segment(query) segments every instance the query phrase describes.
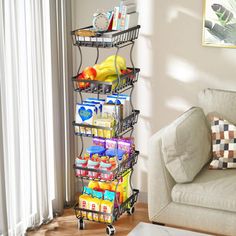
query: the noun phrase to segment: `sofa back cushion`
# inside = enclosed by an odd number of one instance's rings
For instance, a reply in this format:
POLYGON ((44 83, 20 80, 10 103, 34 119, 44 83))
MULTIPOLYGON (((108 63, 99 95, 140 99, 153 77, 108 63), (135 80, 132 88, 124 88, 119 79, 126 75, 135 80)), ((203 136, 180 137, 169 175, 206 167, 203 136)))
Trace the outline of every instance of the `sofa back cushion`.
POLYGON ((174 179, 178 183, 182 183, 191 182, 194 178, 199 172, 206 163, 210 160, 211 140, 210 136, 210 132, 205 115, 201 108, 195 108, 190 109, 182 115, 167 127, 166 128, 162 137, 162 148, 163 156, 166 167, 174 179))
POLYGON ((199 106, 203 108, 204 113, 205 111, 205 116, 212 112, 217 113, 224 117, 224 119, 225 119, 234 124, 236 124, 236 92, 232 91, 228 91, 212 89, 205 89, 199 93, 199 106))

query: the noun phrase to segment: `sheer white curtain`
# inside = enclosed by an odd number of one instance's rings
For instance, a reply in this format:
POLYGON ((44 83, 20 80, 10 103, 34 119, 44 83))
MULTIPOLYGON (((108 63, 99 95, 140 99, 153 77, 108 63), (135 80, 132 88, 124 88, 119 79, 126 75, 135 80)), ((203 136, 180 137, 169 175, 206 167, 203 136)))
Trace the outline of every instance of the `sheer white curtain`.
POLYGON ((70 144, 70 132, 69 128, 70 120, 69 112, 68 87, 68 65, 66 61, 69 55, 66 50, 67 43, 63 34, 62 27, 67 26, 64 9, 66 0, 55 1, 45 0, 24 0, 20 1, 0 0, 0 7, 0 138, 0 235, 23 235, 27 228, 36 226, 51 220, 54 212, 61 212, 65 200, 69 201, 72 197, 70 170, 71 163, 70 144))

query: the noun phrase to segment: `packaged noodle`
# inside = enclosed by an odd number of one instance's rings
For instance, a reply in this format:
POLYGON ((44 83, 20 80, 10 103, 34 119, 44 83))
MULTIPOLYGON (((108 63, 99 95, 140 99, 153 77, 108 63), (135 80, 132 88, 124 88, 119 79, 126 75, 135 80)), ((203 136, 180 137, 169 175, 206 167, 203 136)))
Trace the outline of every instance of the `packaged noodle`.
POLYGON ((131 169, 128 170, 122 174, 122 176, 117 187, 117 191, 116 189, 117 181, 114 181, 112 187, 112 191, 116 191, 115 190, 120 193, 120 195, 119 202, 122 203, 128 199, 128 196, 129 198, 131 194, 130 191, 130 185, 129 181, 131 172, 131 169))
MULTIPOLYGON (((92 193, 92 189, 88 188, 89 187, 84 187, 84 189, 83 194, 79 196, 79 207, 83 209, 89 209, 89 201, 90 203, 92 196, 91 198, 92 193)), ((81 216, 86 218, 87 214, 87 212, 85 211, 81 211, 81 216)))
POLYGON ((112 185, 111 190, 115 192, 116 192, 118 201, 120 204, 123 203, 123 194, 124 190, 122 185, 120 182, 117 187, 117 182, 113 182, 112 185))
POLYGON ((112 138, 115 134, 115 128, 114 130, 115 121, 113 117, 108 116, 102 117, 98 116, 94 118, 94 120, 93 125, 102 127, 107 128, 112 128, 110 129, 106 129, 100 128, 102 129, 97 128, 93 128, 93 130, 92 131, 94 136, 97 136, 105 138, 112 138))
MULTIPOLYGON (((111 214, 113 209, 113 206, 115 198, 115 192, 113 192, 106 190, 104 194, 104 200, 101 201, 101 212, 105 213, 109 213, 111 214)), ((113 219, 113 217, 112 215, 105 215, 101 214, 100 219, 101 222, 112 223, 113 219)))
POLYGON ((131 193, 130 184, 129 182, 131 173, 131 169, 128 169, 122 176, 121 180, 121 184, 123 187, 123 201, 127 200, 130 197, 131 193))
MULTIPOLYGON (((103 195, 102 192, 100 192, 93 190, 93 198, 90 199, 89 204, 89 210, 95 211, 99 212, 100 210, 101 203, 103 195)), ((89 212, 88 215, 88 219, 96 221, 99 221, 99 215, 100 214, 96 213, 89 212)))

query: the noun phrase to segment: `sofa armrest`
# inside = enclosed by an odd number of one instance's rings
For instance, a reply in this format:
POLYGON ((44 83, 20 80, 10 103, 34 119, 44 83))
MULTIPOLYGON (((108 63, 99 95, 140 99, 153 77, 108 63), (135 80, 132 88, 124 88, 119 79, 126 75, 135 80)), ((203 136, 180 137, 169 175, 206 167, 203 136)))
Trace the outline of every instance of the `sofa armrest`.
POLYGON ((211 143, 209 128, 207 124, 206 118, 201 108, 193 107, 180 116, 168 126, 164 128, 152 136, 149 141, 148 178, 148 192, 149 214, 150 220, 156 219, 172 200, 171 197, 171 191, 176 182, 180 183, 191 182, 193 178, 197 175, 204 165, 208 162, 210 157, 211 143))
POLYGON ((176 182, 173 179, 166 168, 163 158, 162 149, 162 135, 164 132, 164 128, 151 137, 149 141, 149 145, 148 174, 148 197, 149 219, 152 221, 156 216, 160 214, 171 201, 171 191, 176 182))

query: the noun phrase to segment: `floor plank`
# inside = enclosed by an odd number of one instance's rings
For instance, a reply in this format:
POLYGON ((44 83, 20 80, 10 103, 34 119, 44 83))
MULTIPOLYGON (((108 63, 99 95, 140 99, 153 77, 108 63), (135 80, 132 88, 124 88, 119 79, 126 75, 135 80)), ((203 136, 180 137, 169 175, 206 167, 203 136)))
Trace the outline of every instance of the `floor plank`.
MULTIPOLYGON (((86 221, 86 230, 78 230, 77 225, 77 221, 73 209, 66 209, 63 216, 57 218, 53 220, 50 224, 43 226, 38 230, 27 233, 28 236, 59 236, 64 235, 62 236, 76 235, 74 236, 81 235, 85 236, 94 235, 98 236, 102 235, 106 235, 105 230, 106 225, 101 223, 92 222, 86 221)), ((137 203, 135 207, 135 213, 130 216, 126 214, 122 215, 117 222, 113 223, 117 231, 116 236, 122 236, 126 235, 140 222, 149 222, 148 217, 148 211, 147 204, 137 203)))

